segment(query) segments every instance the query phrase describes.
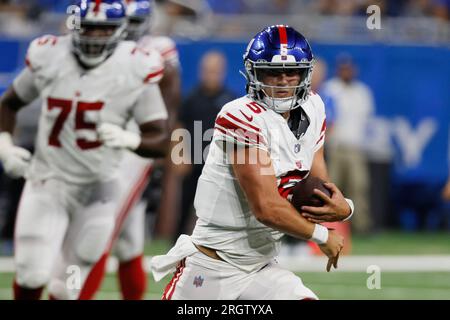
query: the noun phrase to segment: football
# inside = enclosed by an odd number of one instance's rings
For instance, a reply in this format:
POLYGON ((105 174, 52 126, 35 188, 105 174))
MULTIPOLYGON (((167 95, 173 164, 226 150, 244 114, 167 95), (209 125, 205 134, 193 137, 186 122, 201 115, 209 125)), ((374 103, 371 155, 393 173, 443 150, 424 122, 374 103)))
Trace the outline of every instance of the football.
POLYGON ((322 199, 314 193, 314 189, 318 189, 330 197, 331 197, 331 193, 324 185, 325 181, 317 177, 308 176, 307 178, 297 183, 294 187, 292 191, 292 195, 291 202, 294 207, 300 212, 302 206, 310 206, 319 207, 324 204, 322 199))

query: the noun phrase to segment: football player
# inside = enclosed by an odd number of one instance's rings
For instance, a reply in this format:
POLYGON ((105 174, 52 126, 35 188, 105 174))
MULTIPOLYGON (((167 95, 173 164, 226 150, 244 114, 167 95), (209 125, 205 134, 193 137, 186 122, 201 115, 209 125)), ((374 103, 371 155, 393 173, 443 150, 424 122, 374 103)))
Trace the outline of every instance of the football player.
POLYGON ((310 91, 313 56, 310 46, 304 36, 292 28, 284 25, 267 27, 251 40, 244 55, 245 74, 247 81, 247 95, 226 104, 216 117, 215 130, 208 157, 197 187, 195 201, 196 214, 198 218, 192 236, 181 235, 167 255, 154 257, 151 263, 152 272, 157 281, 171 271, 175 271, 175 275, 164 291, 163 299, 317 299, 316 295, 302 283, 301 279, 293 273, 280 267, 274 259, 280 249, 282 235, 289 234, 297 238, 315 241, 329 258, 327 268, 336 267, 339 254, 343 246, 343 237, 315 222, 340 221, 348 218, 352 214, 351 200, 347 201, 335 185, 328 183, 331 198, 318 191, 325 204, 321 207, 304 208, 306 218, 297 212, 287 199, 278 194, 278 186, 293 178, 301 179, 310 175, 329 181, 323 154, 323 147, 326 127, 324 104, 318 95, 310 91))
POLYGON ((52 299, 76 299, 91 268, 100 258, 108 244, 116 222, 115 201, 121 195, 117 168, 126 149, 145 157, 165 157, 168 143, 167 112, 157 83, 161 78, 165 68, 158 52, 141 50, 134 42, 122 41, 127 27, 126 8, 122 0, 80 0, 77 4, 80 9, 81 25, 68 36, 44 36, 30 43, 26 60, 27 66, 18 76, 2 98, 0 113, 0 158, 7 172, 27 179, 18 210, 15 234, 15 254, 16 274, 14 282, 14 299, 39 299, 46 284, 52 299), (17 111, 38 97, 43 100, 36 142, 34 155, 14 145, 12 135, 17 111), (127 130, 126 125, 131 118, 138 124, 139 133, 127 130))
MULTIPOLYGON (((107 258, 114 244, 113 252, 119 261, 118 274, 120 288, 123 299, 128 300, 135 300, 142 299, 145 293, 147 278, 143 262, 146 201, 140 199, 143 189, 147 186, 152 168, 152 160, 142 158, 131 152, 126 152, 120 166, 120 180, 121 196, 115 211, 118 218, 115 232, 107 251, 91 272, 80 295, 80 299, 92 299, 99 287, 104 275, 107 258)), ((157 50, 164 60, 164 70, 163 77, 159 84, 163 98, 168 110, 168 118, 170 131, 174 128, 180 96, 180 81, 178 51, 174 42, 170 38, 162 36, 152 36, 148 34, 151 27, 151 19, 155 1, 145 0, 127 1, 127 14, 128 18, 127 39, 136 41, 142 50, 157 50)))

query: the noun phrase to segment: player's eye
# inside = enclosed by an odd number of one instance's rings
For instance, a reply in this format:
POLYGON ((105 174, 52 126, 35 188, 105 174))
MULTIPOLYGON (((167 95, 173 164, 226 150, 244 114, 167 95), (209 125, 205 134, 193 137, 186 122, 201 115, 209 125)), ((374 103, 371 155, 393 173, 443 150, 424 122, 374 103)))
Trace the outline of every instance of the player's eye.
POLYGON ((260 71, 260 74, 263 76, 277 77, 282 75, 284 74, 289 77, 292 77, 301 74, 301 70, 297 69, 281 68, 268 68, 260 71))

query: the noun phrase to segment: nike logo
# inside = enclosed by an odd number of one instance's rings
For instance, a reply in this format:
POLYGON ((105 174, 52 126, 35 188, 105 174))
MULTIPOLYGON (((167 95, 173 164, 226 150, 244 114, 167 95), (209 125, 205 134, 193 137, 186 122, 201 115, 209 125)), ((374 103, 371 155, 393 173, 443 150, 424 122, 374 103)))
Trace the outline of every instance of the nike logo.
POLYGON ((250 122, 253 120, 253 116, 248 117, 250 116, 248 116, 240 110, 241 114, 250 122))

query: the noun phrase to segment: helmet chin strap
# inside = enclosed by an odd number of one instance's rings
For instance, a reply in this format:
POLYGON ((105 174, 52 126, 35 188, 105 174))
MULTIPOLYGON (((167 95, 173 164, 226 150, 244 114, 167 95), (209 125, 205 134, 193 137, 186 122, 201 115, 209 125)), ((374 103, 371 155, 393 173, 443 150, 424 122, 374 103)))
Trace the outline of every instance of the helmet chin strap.
POLYGON ((297 98, 296 100, 295 93, 293 96, 284 98, 278 98, 272 97, 267 94, 264 89, 261 89, 264 95, 263 99, 262 97, 262 102, 269 108, 273 110, 278 113, 282 113, 287 112, 293 110, 299 106, 297 103, 297 98))

